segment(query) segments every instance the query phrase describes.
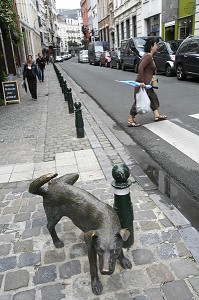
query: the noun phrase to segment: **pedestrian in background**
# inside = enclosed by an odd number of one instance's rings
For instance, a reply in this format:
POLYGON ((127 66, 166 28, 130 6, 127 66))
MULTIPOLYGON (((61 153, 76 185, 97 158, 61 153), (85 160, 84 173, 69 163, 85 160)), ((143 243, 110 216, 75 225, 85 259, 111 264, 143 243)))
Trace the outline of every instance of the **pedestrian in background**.
POLYGON ((49 55, 47 53, 46 58, 46 62, 48 66, 49 63, 49 55))
MULTIPOLYGON (((140 124, 135 122, 135 117, 137 113, 136 110, 136 95, 139 91, 139 89, 145 85, 149 85, 152 79, 152 78, 156 71, 156 67, 154 62, 153 59, 153 55, 157 50, 157 44, 154 38, 151 38, 146 41, 144 48, 145 53, 141 59, 139 65, 138 70, 138 74, 136 80, 136 81, 140 83, 140 87, 137 87, 135 87, 134 94, 134 103, 130 111, 130 115, 128 119, 128 127, 136 127, 140 126, 140 124)), ((167 116, 159 114, 159 101, 158 97, 153 88, 151 88, 146 90, 147 93, 151 103, 151 108, 153 112, 153 117, 155 122, 164 120, 168 117, 167 116)))
POLYGON ((38 53, 38 58, 36 59, 36 63, 38 67, 40 74, 41 80, 43 83, 44 79, 44 72, 46 61, 44 57, 43 58, 42 53, 38 53))
POLYGON ((28 85, 30 93, 31 93, 32 99, 36 101, 37 99, 37 76, 40 81, 40 75, 37 68, 36 64, 33 63, 33 59, 32 55, 28 55, 27 63, 24 65, 23 74, 23 80, 25 81, 26 77, 27 79, 28 85))

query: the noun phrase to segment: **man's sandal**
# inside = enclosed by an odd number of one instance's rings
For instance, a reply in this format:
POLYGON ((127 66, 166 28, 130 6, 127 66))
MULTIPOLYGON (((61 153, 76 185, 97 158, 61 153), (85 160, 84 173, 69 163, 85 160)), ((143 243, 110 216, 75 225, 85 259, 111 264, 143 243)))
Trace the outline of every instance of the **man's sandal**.
POLYGON ((128 120, 127 125, 129 127, 138 127, 142 125, 138 123, 137 123, 134 121, 132 121, 128 120))
POLYGON ((159 115, 158 117, 154 117, 154 121, 156 122, 166 120, 167 118, 167 116, 165 115, 159 115))

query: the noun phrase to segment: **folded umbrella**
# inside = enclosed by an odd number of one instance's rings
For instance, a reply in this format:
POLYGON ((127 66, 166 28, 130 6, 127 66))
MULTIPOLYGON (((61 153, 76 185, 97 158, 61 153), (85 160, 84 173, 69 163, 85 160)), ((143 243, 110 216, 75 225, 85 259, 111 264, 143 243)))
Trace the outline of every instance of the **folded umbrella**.
MULTIPOLYGON (((128 85, 136 87, 140 87, 140 83, 135 81, 123 81, 115 80, 115 81, 128 85)), ((150 85, 145 85, 144 87, 147 89, 152 88, 152 86, 150 85)))

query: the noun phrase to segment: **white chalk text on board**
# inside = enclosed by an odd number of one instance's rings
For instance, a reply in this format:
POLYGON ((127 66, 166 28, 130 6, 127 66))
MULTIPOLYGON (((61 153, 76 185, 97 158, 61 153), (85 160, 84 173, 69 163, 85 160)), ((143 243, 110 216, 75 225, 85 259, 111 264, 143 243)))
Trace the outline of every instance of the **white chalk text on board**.
POLYGON ((20 97, 19 93, 18 82, 16 81, 9 81, 5 82, 2 82, 3 91, 4 97, 5 105, 8 103, 16 102, 20 103, 20 97))

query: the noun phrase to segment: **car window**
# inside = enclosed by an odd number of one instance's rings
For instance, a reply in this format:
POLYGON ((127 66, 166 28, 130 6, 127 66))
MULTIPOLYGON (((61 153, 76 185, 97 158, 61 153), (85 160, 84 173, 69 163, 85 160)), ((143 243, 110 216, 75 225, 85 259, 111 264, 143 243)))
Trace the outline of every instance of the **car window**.
POLYGON ((195 40, 192 40, 188 46, 188 52, 193 53, 197 53, 199 42, 199 41, 195 40))
POLYGON ((158 44, 157 52, 161 52, 166 51, 166 48, 164 43, 160 43, 162 44, 158 44))
POLYGON ((135 41, 135 46, 138 47, 142 47, 140 48, 144 47, 144 46, 146 42, 147 41, 141 38, 136 38, 135 41))
POLYGON ((178 49, 178 53, 183 53, 187 52, 187 48, 189 43, 190 43, 190 40, 186 40, 188 41, 184 41, 180 46, 178 49))

